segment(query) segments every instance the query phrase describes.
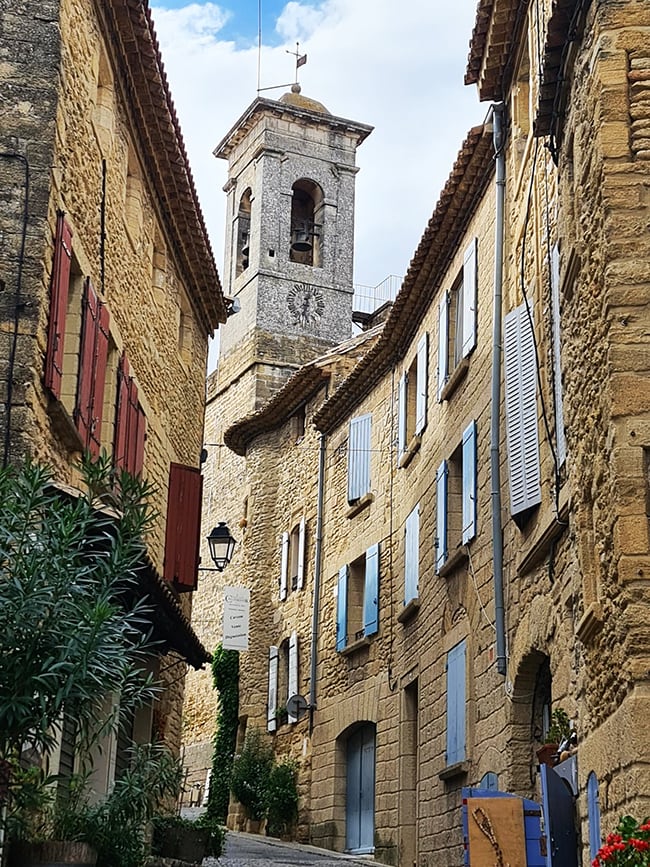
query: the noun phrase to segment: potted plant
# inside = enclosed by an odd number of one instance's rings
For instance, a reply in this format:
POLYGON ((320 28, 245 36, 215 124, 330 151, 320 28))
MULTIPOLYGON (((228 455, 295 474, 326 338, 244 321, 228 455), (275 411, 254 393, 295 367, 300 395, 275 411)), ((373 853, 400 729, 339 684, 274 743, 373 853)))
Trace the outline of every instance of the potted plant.
POLYGON ((253 728, 247 733, 242 750, 234 758, 231 776, 231 790, 245 809, 248 820, 247 829, 254 833, 259 833, 266 815, 266 795, 268 782, 274 761, 272 746, 264 741, 262 733, 259 729, 253 728))
POLYGON ((288 723, 288 712, 286 706, 279 705, 276 709, 274 715, 278 727, 279 727, 288 723))
POLYGON ((568 715, 563 708, 559 707, 554 710, 551 715, 551 724, 546 736, 542 747, 536 753, 540 764, 545 764, 552 767, 559 762, 560 749, 563 744, 568 744, 572 733, 571 724, 568 715))
POLYGON ((646 819, 642 822, 638 822, 634 817, 627 815, 621 818, 615 832, 607 836, 605 844, 600 848, 592 863, 592 867, 624 867, 647 867, 650 863, 650 820, 646 819))
POLYGON ((222 854, 225 835, 225 829, 205 813, 195 820, 186 819, 176 815, 160 815, 153 818, 152 854, 165 858, 176 859, 190 863, 201 863, 204 858, 209 856, 218 858, 222 854))
POLYGON ((290 840, 297 819, 298 809, 297 775, 298 765, 294 760, 287 758, 274 765, 269 776, 266 793, 267 821, 267 830, 270 835, 290 840))

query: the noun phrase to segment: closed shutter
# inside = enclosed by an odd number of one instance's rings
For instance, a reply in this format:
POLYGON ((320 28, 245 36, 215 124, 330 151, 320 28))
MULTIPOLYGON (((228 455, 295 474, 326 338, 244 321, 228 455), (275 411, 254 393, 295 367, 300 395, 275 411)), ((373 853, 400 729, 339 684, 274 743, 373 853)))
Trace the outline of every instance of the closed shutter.
POLYGON ((85 288, 82 321, 79 368, 76 403, 74 413, 75 424, 85 447, 89 449, 93 456, 98 456, 101 442, 101 421, 103 405, 109 333, 109 316, 107 308, 99 300, 89 278, 85 288))
POLYGON ((304 515, 300 522, 298 540, 298 553, 297 576, 297 589, 299 590, 303 588, 304 584, 305 562, 306 544, 306 523, 304 515))
MULTIPOLYGON (((295 629, 291 634, 289 642, 288 677, 288 694, 287 699, 298 694, 299 674, 298 637, 295 629)), ((288 721, 294 724, 297 720, 297 716, 288 713, 288 721)))
POLYGON ((369 548, 366 553, 365 568, 364 607, 364 635, 368 636, 376 634, 378 630, 379 573, 379 544, 377 543, 369 548))
POLYGON ((404 601, 405 605, 413 599, 418 598, 419 566, 419 506, 416 506, 406 519, 405 530, 405 590, 404 601))
POLYGON ((282 534, 281 551, 281 561, 280 584, 280 588, 279 597, 281 601, 286 600, 288 592, 288 580, 289 558, 290 535, 287 531, 282 534))
POLYGON ((267 724, 268 732, 275 732, 277 727, 276 712, 278 705, 278 696, 277 692, 278 686, 278 650, 277 646, 270 646, 269 651, 268 684, 267 724))
POLYGON ((590 856, 590 860, 595 859, 602 842, 601 837, 600 816, 599 793, 598 780, 596 775, 593 771, 589 773, 587 780, 587 793, 589 836, 590 856))
POLYGON ((406 450, 407 424, 407 413, 408 409, 407 402, 407 375, 405 371, 399 380, 398 395, 398 461, 402 456, 406 450))
POLYGON ((534 336, 525 303, 506 315, 504 323, 504 356, 506 425, 511 513, 515 515, 541 503, 541 494, 536 392, 537 388, 534 336))
POLYGON ((436 555, 436 572, 438 572, 447 559, 448 554, 447 535, 448 497, 448 467, 447 463, 444 459, 438 468, 436 475, 436 540, 437 544, 436 555))
POLYGON ((347 595, 348 573, 348 566, 344 565, 339 571, 337 587, 336 626, 336 651, 342 651, 347 645, 347 595))
POLYGON ((446 292, 442 298, 439 307, 439 330, 438 337, 439 341, 438 350, 438 399, 440 402, 442 392, 446 384, 449 372, 448 367, 449 363, 448 354, 448 328, 449 306, 449 296, 446 292))
POLYGON ((166 580, 172 582, 178 592, 193 591, 196 587, 198 574, 203 477, 197 468, 172 463, 170 467, 166 531, 164 574, 166 580))
POLYGON ((48 332, 48 338, 46 350, 44 377, 44 384, 58 400, 61 395, 61 383, 63 371, 64 342, 70 279, 72 248, 72 232, 62 213, 57 216, 52 276, 51 281, 48 332))
POLYGON ((553 248, 551 254, 551 281, 552 303, 552 326, 553 360, 556 448, 558 466, 562 466, 566 459, 566 440, 564 427, 563 404, 562 372, 561 363, 561 329, 560 296, 559 249, 557 243, 553 248))
POLYGON ((477 239, 474 238, 464 253, 463 276, 463 296, 462 335, 462 356, 466 358, 476 345, 477 303, 477 239))
POLYGON ((466 681, 466 643, 464 639, 447 653, 447 731, 446 752, 447 766, 452 765, 465 760, 465 703, 466 681))
POLYGON ((371 427, 371 415, 367 414, 350 420, 349 428, 348 451, 348 501, 353 502, 361 497, 370 490, 370 449, 371 427))
POLYGON ((121 358, 118 370, 118 401, 116 417, 116 425, 114 445, 114 461, 117 468, 123 469, 134 475, 139 475, 143 469, 144 449, 146 430, 146 417, 138 398, 138 390, 136 382, 130 374, 130 367, 125 352, 121 358))
POLYGON ((464 431, 462 441, 462 543, 466 544, 475 537, 477 529, 477 432, 476 421, 473 420, 464 431))
POLYGON ((420 434, 425 428, 427 421, 428 374, 428 333, 425 333, 418 343, 417 352, 417 386, 415 435, 420 434))

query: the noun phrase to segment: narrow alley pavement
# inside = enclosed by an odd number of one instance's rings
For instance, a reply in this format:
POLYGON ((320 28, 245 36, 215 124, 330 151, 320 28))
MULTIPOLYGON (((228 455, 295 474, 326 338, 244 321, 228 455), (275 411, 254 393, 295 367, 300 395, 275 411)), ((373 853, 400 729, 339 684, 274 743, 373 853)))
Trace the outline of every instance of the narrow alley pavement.
POLYGON ((346 865, 368 865, 376 863, 368 859, 334 853, 311 846, 294 843, 286 843, 275 839, 228 831, 225 852, 219 859, 205 859, 202 867, 257 867, 280 867, 287 864, 293 867, 346 867, 346 865))

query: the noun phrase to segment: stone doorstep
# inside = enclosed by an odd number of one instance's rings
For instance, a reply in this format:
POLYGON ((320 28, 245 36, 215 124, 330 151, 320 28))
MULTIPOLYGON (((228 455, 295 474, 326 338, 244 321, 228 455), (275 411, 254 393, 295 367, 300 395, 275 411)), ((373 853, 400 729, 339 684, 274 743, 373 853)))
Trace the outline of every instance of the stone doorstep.
MULTIPOLYGON (((262 841, 269 845, 301 851, 307 852, 327 858, 330 860, 340 860, 349 864, 372 865, 377 865, 377 862, 372 855, 353 855, 311 845, 292 841, 284 841, 278 838, 228 830, 226 840, 230 835, 247 838, 253 840, 262 841)), ((158 867, 158 865, 151 865, 151 867, 158 867)), ((166 863, 163 867, 169 867, 166 863)), ((176 864, 169 866, 176 867, 176 864)))

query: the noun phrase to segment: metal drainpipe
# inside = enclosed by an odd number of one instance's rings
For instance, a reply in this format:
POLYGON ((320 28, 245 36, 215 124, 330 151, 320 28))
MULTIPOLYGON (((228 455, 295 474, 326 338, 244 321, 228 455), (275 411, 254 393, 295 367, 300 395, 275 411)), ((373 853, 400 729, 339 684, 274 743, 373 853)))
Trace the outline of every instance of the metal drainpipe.
POLYGON ((504 233, 505 171, 504 102, 492 105, 493 138, 496 166, 495 247, 492 380, 491 397, 491 438, 490 445, 492 524, 496 639, 497 647, 497 672, 505 676, 507 669, 503 575, 503 537, 501 517, 500 440, 501 361, 502 343, 502 300, 504 233))
POLYGON ((318 637, 321 571, 322 549, 323 515, 324 483, 325 462, 326 450, 326 434, 320 433, 317 504, 316 540, 314 578, 314 591, 312 621, 310 669, 310 691, 309 695, 310 735, 313 730, 314 724, 314 713, 316 706, 317 647, 318 637))

